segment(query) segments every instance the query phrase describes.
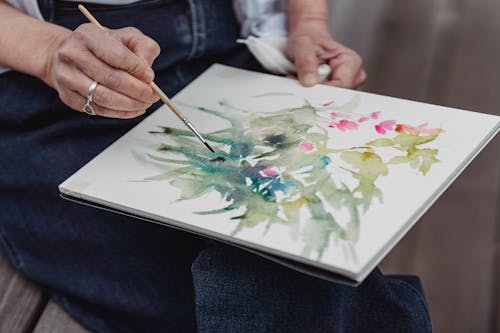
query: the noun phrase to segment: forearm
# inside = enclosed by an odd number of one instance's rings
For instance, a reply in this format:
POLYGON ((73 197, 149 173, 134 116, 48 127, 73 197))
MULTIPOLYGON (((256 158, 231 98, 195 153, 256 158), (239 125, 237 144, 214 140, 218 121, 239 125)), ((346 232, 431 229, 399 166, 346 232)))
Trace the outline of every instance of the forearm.
POLYGON ((289 33, 293 33, 301 25, 307 22, 314 22, 324 28, 328 29, 328 4, 327 0, 288 0, 288 25, 289 33))
POLYGON ((48 62, 47 57, 51 50, 59 44, 69 35, 70 31, 62 27, 35 19, 25 14, 1 0, 0 1, 0 64, 6 66, 10 67, 16 70, 42 79, 46 79, 47 64, 48 62))

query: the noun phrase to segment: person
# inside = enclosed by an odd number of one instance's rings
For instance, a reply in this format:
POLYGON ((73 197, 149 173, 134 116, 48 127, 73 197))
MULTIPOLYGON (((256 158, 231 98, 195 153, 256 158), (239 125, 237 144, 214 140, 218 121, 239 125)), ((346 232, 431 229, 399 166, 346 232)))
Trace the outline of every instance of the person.
MULTIPOLYGON (((426 304, 417 278, 384 276, 376 268, 360 287, 350 287, 313 278, 237 249, 187 233, 67 202, 58 198, 57 185, 159 106, 158 97, 147 84, 153 80, 171 97, 214 62, 247 68, 258 68, 255 61, 243 46, 235 44, 240 28, 230 0, 98 0, 84 4, 108 30, 103 31, 86 21, 74 2, 62 0, 0 0, 0 60, 4 73, 0 75, 0 251, 26 276, 39 283, 54 300, 85 327, 96 332, 393 332, 424 332, 432 330, 426 304), (93 117, 83 112, 92 81, 99 83, 93 92, 92 109, 98 116, 93 117)), ((288 40, 286 53, 298 68, 298 79, 306 86, 317 84, 317 65, 324 62, 330 65, 331 71, 327 84, 349 88, 359 87, 366 77, 360 56, 334 40, 329 33, 327 0, 288 0, 287 5, 288 40)))

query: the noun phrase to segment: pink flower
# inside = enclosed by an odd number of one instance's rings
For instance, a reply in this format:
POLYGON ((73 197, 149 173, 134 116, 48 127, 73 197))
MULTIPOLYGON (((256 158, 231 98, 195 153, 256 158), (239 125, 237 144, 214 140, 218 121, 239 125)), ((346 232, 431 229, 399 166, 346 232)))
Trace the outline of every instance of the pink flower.
POLYGON ((431 135, 437 135, 444 132, 444 130, 439 128, 433 128, 431 129, 427 128, 428 124, 429 123, 425 123, 418 126, 417 129, 419 132, 419 133, 431 135))
POLYGON ((338 117, 338 114, 334 112, 332 112, 330 113, 331 119, 334 119, 338 117))
POLYGON ((334 103, 333 99, 332 101, 330 101, 321 105, 324 107, 327 107, 334 103))
POLYGON ((343 119, 338 122, 331 125, 335 125, 338 129, 342 131, 349 130, 356 130, 358 129, 358 125, 356 122, 350 121, 346 119, 343 119))
POLYGON ((315 148, 314 144, 308 141, 303 141, 305 142, 300 143, 298 147, 299 147, 300 150, 304 151, 309 152, 315 149, 315 148))
POLYGON ((410 125, 404 124, 397 124, 395 130, 397 132, 405 132, 412 135, 418 135, 418 131, 416 127, 410 125))
POLYGON ((381 112, 379 111, 375 112, 372 112, 371 114, 371 118, 374 119, 378 119, 381 112))
POLYGON ((382 121, 382 122, 376 125, 375 124, 375 129, 379 134, 384 135, 388 132, 387 131, 393 130, 394 125, 395 127, 396 121, 394 120, 385 120, 387 121, 382 121))
POLYGON ((278 175, 279 174, 274 168, 273 170, 273 166, 268 166, 262 170, 262 174, 267 177, 273 177, 278 175))
POLYGON ((428 124, 429 123, 424 123, 416 127, 410 125, 404 124, 397 124, 396 129, 394 129, 398 132, 405 132, 412 135, 426 134, 427 135, 437 135, 444 132, 444 130, 439 128, 433 128, 431 129, 427 128, 428 124))
POLYGON ((360 118, 359 118, 358 122, 361 123, 369 120, 370 118, 365 116, 360 118))

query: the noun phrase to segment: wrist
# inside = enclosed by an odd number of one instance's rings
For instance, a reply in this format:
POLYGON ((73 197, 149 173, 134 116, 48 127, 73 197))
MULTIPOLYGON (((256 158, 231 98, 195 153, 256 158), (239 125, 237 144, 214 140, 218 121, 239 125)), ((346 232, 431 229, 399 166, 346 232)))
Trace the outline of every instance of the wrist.
POLYGON ((313 26, 317 29, 322 29, 329 30, 329 19, 328 2, 325 0, 288 0, 288 25, 289 33, 291 34, 298 30, 302 30, 305 27, 313 26))
POLYGON ((288 29, 289 31, 289 35, 304 34, 302 33, 319 35, 330 34, 329 23, 328 19, 324 18, 310 17, 300 17, 302 18, 297 18, 290 22, 288 29))
POLYGON ((291 39, 303 37, 308 37, 316 40, 321 39, 332 39, 330 31, 329 24, 328 20, 316 19, 312 19, 304 19, 297 21, 294 25, 289 27, 289 40, 291 39))
POLYGON ((0 64, 11 68, 17 71, 31 75, 41 79, 47 82, 48 62, 51 55, 57 47, 72 31, 54 24, 41 21, 30 16, 13 7, 5 2, 0 0, 0 64))
POLYGON ((39 61, 35 62, 34 71, 31 75, 38 77, 43 81, 50 86, 53 86, 52 81, 51 75, 52 69, 52 62, 53 56, 56 51, 60 46, 68 37, 71 33, 71 31, 63 28, 57 27, 58 29, 53 31, 43 48, 41 48, 38 57, 39 61))

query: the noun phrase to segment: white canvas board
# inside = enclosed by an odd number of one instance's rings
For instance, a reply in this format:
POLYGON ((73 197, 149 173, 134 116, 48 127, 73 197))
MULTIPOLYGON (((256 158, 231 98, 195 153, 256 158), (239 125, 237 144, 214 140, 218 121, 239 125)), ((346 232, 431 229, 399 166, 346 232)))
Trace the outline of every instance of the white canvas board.
POLYGON ((60 185, 60 192, 206 235, 293 259, 336 272, 358 281, 362 280, 473 158, 499 130, 499 117, 321 85, 305 89, 297 81, 218 65, 214 65, 172 99, 219 153, 212 154, 185 130, 184 126, 164 105, 60 185))

